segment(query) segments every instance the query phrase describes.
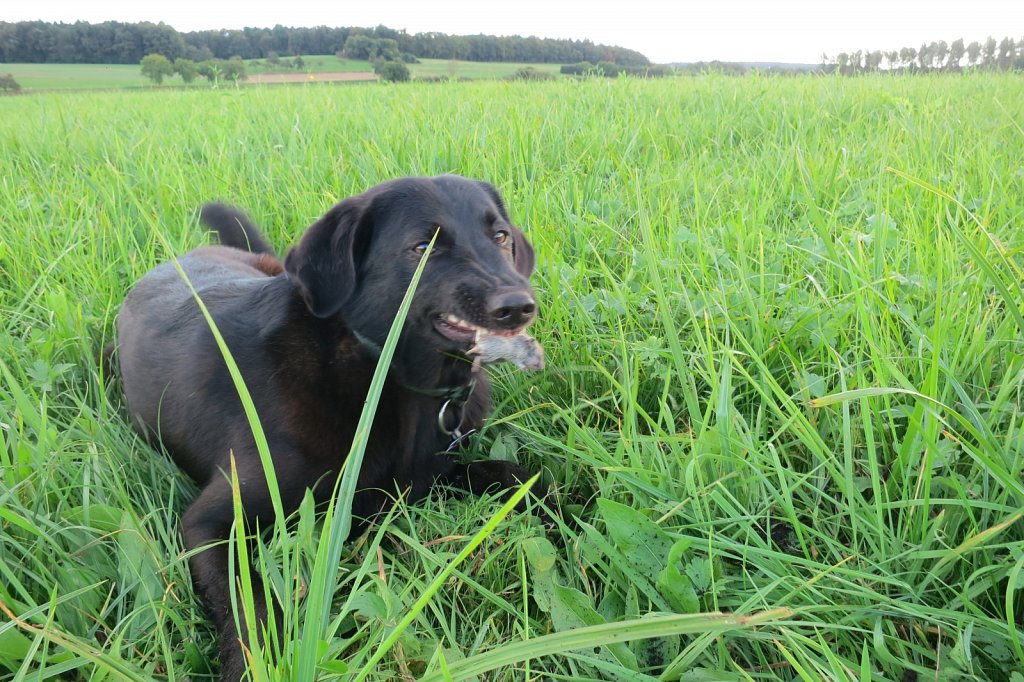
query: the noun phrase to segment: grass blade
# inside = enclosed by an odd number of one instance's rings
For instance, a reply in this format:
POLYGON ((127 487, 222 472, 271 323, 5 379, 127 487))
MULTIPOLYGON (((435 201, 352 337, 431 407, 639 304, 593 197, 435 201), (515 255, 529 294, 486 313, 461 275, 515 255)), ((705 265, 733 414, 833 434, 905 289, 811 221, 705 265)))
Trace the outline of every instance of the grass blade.
POLYGON ((331 603, 330 597, 336 584, 343 543, 347 540, 352 526, 351 510, 363 457, 381 392, 387 377, 394 351, 422 273, 427 263, 436 238, 435 233, 414 274, 382 348, 350 450, 345 458, 335 495, 331 501, 323 520, 328 531, 321 535, 313 570, 296 670, 297 679, 314 679, 320 642, 328 622, 331 603))
POLYGON ((680 614, 651 616, 634 620, 589 626, 506 644, 494 650, 447 664, 449 678, 438 671, 426 674, 420 682, 432 682, 448 679, 459 679, 488 672, 504 666, 511 666, 526 660, 586 648, 592 649, 596 647, 637 640, 686 634, 717 633, 760 626, 791 617, 793 613, 787 609, 776 609, 748 615, 726 614, 680 614))

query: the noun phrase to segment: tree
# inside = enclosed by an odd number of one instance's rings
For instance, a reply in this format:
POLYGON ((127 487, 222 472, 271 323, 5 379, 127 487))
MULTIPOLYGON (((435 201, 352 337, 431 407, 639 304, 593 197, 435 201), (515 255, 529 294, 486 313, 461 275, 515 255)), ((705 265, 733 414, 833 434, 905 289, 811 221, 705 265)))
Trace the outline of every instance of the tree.
POLYGON ((192 83, 199 74, 196 64, 191 59, 179 58, 174 61, 173 67, 175 71, 182 79, 186 84, 192 83))
POLYGON ((985 42, 982 49, 983 60, 982 65, 986 68, 991 69, 995 69, 995 61, 997 46, 996 40, 990 36, 985 42))
POLYGON ((857 50, 850 55, 850 66, 853 73, 858 73, 862 70, 863 50, 857 50))
POLYGON ((187 58, 198 64, 215 58, 213 52, 206 46, 197 47, 193 45, 188 45, 188 49, 187 58))
POLYGON ((136 28, 128 24, 120 24, 115 30, 111 48, 118 63, 130 64, 139 62, 146 54, 143 48, 141 32, 136 28))
POLYGON ((932 43, 933 49, 933 64, 935 68, 941 70, 945 68, 946 64, 946 58, 949 53, 949 45, 944 41, 939 41, 936 43, 932 43))
POLYGON ((966 51, 968 59, 968 65, 972 67, 976 65, 981 55, 981 45, 977 41, 973 41, 967 46, 966 51))
POLYGON ((846 74, 848 67, 850 59, 849 55, 845 52, 840 52, 836 57, 836 63, 838 67, 841 74, 846 74))
POLYGON ((205 60, 197 64, 197 70, 198 74, 213 83, 219 80, 222 76, 221 70, 218 64, 219 60, 209 59, 210 60, 205 60))
POLYGON ((383 59, 387 61, 402 61, 401 52, 396 41, 392 39, 377 39, 376 52, 373 58, 383 59))
POLYGON ((588 61, 584 61, 572 64, 565 64, 560 67, 560 73, 565 75, 586 76, 601 75, 596 73, 596 66, 588 61))
POLYGON ((917 57, 917 50, 912 47, 905 47, 900 49, 900 57, 902 65, 906 68, 912 68, 917 57))
POLYGON ((354 59, 368 60, 371 56, 371 50, 373 50, 375 45, 375 40, 369 36, 364 34, 354 34, 349 36, 344 45, 342 52, 347 58, 354 59))
POLYGON ((158 85, 162 84, 164 78, 174 74, 174 67, 170 60, 162 54, 148 54, 140 61, 142 74, 158 85))
POLYGON ((141 40, 143 54, 161 54, 171 60, 187 55, 184 37, 173 28, 163 23, 155 24, 144 22, 134 26, 141 40))
POLYGON ((531 66, 526 66, 518 69, 514 74, 506 77, 506 80, 517 80, 534 81, 551 80, 555 79, 554 74, 539 70, 531 66))
POLYGON ((1008 70, 1011 68, 1016 52, 1015 42, 1012 38, 1006 37, 999 42, 998 49, 997 65, 1000 70, 1008 70))
POLYGON ((375 38, 365 34, 352 34, 346 41, 342 50, 342 56, 353 59, 393 61, 402 61, 401 52, 397 41, 390 38, 375 38))
POLYGON ((380 78, 386 81, 398 82, 402 82, 410 80, 411 75, 408 67, 403 62, 397 61, 380 61, 375 64, 374 71, 380 78))
POLYGON ((918 50, 917 55, 918 65, 922 71, 926 71, 931 63, 931 51, 929 45, 923 42, 921 46, 918 50))
POLYGON ((8 73, 6 75, 0 76, 0 92, 6 94, 19 93, 22 87, 17 83, 12 74, 8 73))
POLYGON ((960 63, 966 52, 966 51, 963 39, 957 39, 952 42, 949 47, 949 59, 947 65, 947 69, 951 71, 960 71, 960 63))
POLYGON ((240 81, 245 80, 247 76, 244 63, 240 56, 234 56, 227 60, 218 60, 218 64, 223 78, 234 81, 240 81))

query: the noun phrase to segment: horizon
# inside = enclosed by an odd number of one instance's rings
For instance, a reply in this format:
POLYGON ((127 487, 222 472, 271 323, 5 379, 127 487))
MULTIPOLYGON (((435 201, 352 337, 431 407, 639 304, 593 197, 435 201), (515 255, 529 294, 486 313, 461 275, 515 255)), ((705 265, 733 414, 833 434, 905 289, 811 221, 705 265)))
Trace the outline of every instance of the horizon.
POLYGON ((706 4, 635 0, 626 14, 618 2, 565 0, 521 0, 515 4, 488 4, 485 12, 480 2, 438 0, 427 7, 410 1, 382 0, 371 5, 338 7, 335 3, 295 1, 285 7, 271 2, 223 2, 216 5, 194 1, 134 3, 121 0, 70 5, 52 0, 39 0, 29 5, 5 9, 0 20, 11 22, 35 20, 60 23, 119 21, 163 23, 180 32, 274 27, 311 28, 316 26, 372 28, 381 25, 411 34, 435 32, 456 35, 518 36, 584 41, 636 50, 655 63, 742 62, 817 64, 827 55, 864 50, 891 50, 944 40, 983 41, 987 38, 1020 37, 1005 29, 1006 25, 1024 28, 1024 3, 977 0, 966 17, 962 3, 949 0, 888 2, 865 0, 853 8, 835 0, 777 0, 771 3, 746 0, 723 0, 706 4))

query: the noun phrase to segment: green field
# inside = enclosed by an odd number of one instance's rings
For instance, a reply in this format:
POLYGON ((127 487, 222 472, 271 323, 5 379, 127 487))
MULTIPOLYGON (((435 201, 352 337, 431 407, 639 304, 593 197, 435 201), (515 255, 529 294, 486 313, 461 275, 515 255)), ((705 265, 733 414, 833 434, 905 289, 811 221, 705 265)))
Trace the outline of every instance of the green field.
MULTIPOLYGON (((176 76, 167 79, 162 86, 156 86, 142 75, 139 65, 59 64, 0 64, 0 75, 10 73, 24 90, 108 89, 183 86, 181 79, 176 76)), ((438 60, 424 59, 418 64, 409 64, 412 78, 434 78, 443 77, 472 80, 502 78, 514 74, 518 69, 529 66, 546 73, 558 74, 560 66, 556 64, 487 63, 452 60, 438 60)), ((247 74, 298 74, 373 71, 373 64, 362 60, 340 59, 332 55, 305 55, 303 69, 271 65, 264 60, 253 60, 247 63, 247 74)), ((199 76, 192 87, 210 88, 211 84, 199 76)))
MULTIPOLYGON (((364 60, 340 59, 333 55, 302 55, 303 65, 301 69, 289 67, 282 63, 275 65, 263 60, 247 60, 247 73, 253 74, 266 73, 346 72, 362 72, 373 71, 373 63, 364 60)), ((286 57, 281 59, 281 62, 292 62, 294 58, 286 57)))
POLYGON ((464 79, 491 79, 502 78, 513 75, 516 71, 522 68, 531 67, 538 71, 555 75, 559 74, 560 64, 533 64, 502 62, 474 62, 451 60, 422 59, 419 64, 409 64, 412 78, 446 77, 464 79))
MULTIPOLYGON (((408 65, 412 78, 435 78, 442 77, 474 80, 503 78, 511 75, 521 68, 530 67, 542 72, 559 75, 560 64, 534 64, 503 62, 473 62, 457 60, 421 59, 419 63, 408 65)), ((305 55, 303 57, 304 67, 299 72, 373 71, 372 62, 349 59, 340 59, 334 56, 305 55)), ((291 73, 297 70, 277 67, 269 64, 264 60, 255 60, 249 63, 249 73, 291 73)))
POLYGON ((143 87, 153 84, 141 74, 140 65, 66 64, 0 64, 0 74, 10 73, 24 91, 37 90, 89 89, 101 88, 106 89, 143 87))
POLYGON ((771 78, 462 83, 53 94, 0 98, 0 582, 0 680, 211 680, 215 635, 194 599, 177 522, 196 489, 165 457, 132 434, 116 383, 101 376, 95 360, 129 286, 153 265, 208 240, 193 218, 199 203, 218 198, 247 208, 282 250, 333 203, 394 176, 453 172, 494 182, 537 249, 538 338, 546 347, 548 370, 536 376, 495 368, 495 416, 473 447, 473 456, 511 459, 545 473, 561 523, 548 532, 530 515, 509 514, 465 557, 458 556, 501 505, 439 492, 417 506, 402 505, 366 537, 345 543, 339 566, 316 565, 319 538, 328 534, 307 508, 258 539, 261 571, 283 603, 289 645, 261 680, 298 680, 315 665, 323 679, 1021 681, 1024 668, 1024 230, 1024 81, 1009 74, 939 77, 771 78), (303 597, 320 586, 333 596, 327 622, 310 617, 326 601, 303 597))

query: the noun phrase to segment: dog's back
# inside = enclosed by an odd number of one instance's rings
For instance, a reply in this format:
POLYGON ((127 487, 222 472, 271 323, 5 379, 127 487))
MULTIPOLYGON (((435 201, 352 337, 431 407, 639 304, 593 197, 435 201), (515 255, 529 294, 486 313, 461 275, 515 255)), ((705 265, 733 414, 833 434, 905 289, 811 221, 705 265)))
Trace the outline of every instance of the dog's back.
MULTIPOLYGON (((239 209, 220 203, 208 203, 201 208, 199 217, 203 223, 217 233, 222 246, 247 252, 243 254, 224 250, 218 247, 201 247, 194 252, 202 258, 197 259, 186 256, 179 259, 186 271, 193 284, 208 284, 219 277, 229 280, 259 274, 274 276, 283 273, 283 266, 277 258, 275 252, 249 217, 239 209), (258 272, 254 274, 250 268, 255 268, 258 272)), ((143 296, 153 303, 159 303, 161 297, 176 297, 186 301, 192 296, 184 282, 170 263, 165 263, 157 268, 142 281, 143 289, 136 297, 143 296)), ((117 345, 114 341, 104 347, 100 355, 100 360, 105 375, 110 376, 114 369, 114 355, 117 345)), ((127 312, 122 312, 122 317, 132 314, 129 307, 127 312)), ((119 327, 125 326, 121 320, 119 327)))
MULTIPOLYGON (((150 270, 129 292, 117 317, 117 358, 127 405, 141 433, 154 440, 157 432, 180 466, 201 483, 216 469, 185 450, 175 451, 174 443, 186 442, 212 409, 193 400, 196 386, 203 386, 224 372, 219 353, 208 323, 194 300, 198 293, 239 361, 252 354, 262 325, 272 324, 277 317, 260 309, 267 296, 267 286, 284 268, 251 220, 241 211, 219 204, 208 204, 202 208, 201 220, 219 234, 222 245, 201 246, 177 258, 176 263, 164 262, 150 270)), ((234 402, 217 406, 222 410, 234 409, 234 402)), ((214 432, 206 440, 213 445, 218 439, 214 432)), ((279 288, 287 292, 290 288, 284 283, 279 288)))

